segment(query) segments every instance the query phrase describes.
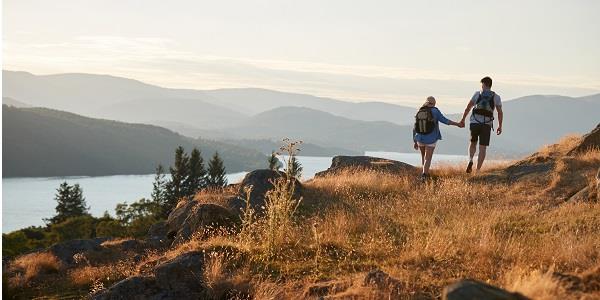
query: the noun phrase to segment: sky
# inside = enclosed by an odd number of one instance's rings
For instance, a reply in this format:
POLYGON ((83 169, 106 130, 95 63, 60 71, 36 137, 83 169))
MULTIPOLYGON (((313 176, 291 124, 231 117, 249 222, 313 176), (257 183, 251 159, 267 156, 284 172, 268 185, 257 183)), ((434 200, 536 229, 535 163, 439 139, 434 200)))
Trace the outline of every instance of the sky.
POLYGON ((600 1, 589 0, 557 1, 343 1, 339 0, 267 1, 208 1, 56 0, 52 1, 4 0, 2 16, 2 51, 3 69, 28 71, 37 74, 74 72, 107 74, 131 78, 166 87, 202 89, 246 87, 257 87, 304 93, 353 101, 383 101, 407 105, 417 105, 430 95, 435 95, 439 103, 456 110, 479 88, 479 81, 484 75, 494 78, 494 89, 505 99, 534 94, 555 94, 581 96, 600 92, 600 19, 596 16, 600 8, 600 1))

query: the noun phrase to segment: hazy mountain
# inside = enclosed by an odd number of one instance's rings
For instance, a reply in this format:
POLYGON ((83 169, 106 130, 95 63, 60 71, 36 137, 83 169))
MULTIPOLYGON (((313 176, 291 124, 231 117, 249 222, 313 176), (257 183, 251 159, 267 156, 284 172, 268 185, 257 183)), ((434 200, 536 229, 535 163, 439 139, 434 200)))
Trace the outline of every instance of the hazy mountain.
POLYGON ((255 114, 276 108, 286 106, 305 107, 357 120, 370 121, 386 121, 398 124, 406 124, 411 122, 415 112, 415 108, 380 102, 364 102, 356 103, 303 94, 281 92, 271 90, 252 88, 245 88, 241 89, 222 89, 205 91, 212 99, 222 105, 226 105, 239 111, 255 114))
MULTIPOLYGON (((152 100, 150 105, 155 105, 161 101, 169 102, 178 101, 188 106, 179 107, 180 111, 199 112, 216 110, 215 106, 220 106, 223 111, 234 110, 238 113, 230 111, 231 116, 224 114, 213 115, 208 112, 199 117, 211 125, 215 122, 234 123, 244 116, 254 114, 284 106, 296 106, 307 107, 358 120, 376 121, 381 120, 400 124, 410 122, 415 108, 377 102, 355 103, 308 95, 250 88, 207 90, 173 89, 158 87, 135 80, 106 75, 84 74, 77 73, 49 75, 34 75, 30 73, 3 70, 3 91, 4 95, 38 106, 64 110, 96 117, 103 117, 131 122, 138 121, 137 111, 146 100, 152 100)), ((184 123, 180 120, 164 118, 150 120, 184 123)), ((156 109, 161 108, 161 103, 156 109)))
MULTIPOLYGON (((563 136, 569 134, 581 134, 591 131, 600 121, 600 94, 577 98, 561 96, 554 96, 536 95, 523 97, 503 102, 503 110, 505 115, 502 135, 492 137, 492 146, 510 148, 517 153, 529 153, 545 144, 554 143, 563 136)), ((451 128, 449 132, 458 135, 459 129, 451 128)), ((459 116, 453 114, 452 118, 456 120, 459 116)))
POLYGON ((3 150, 3 177, 28 176, 106 175, 115 174, 143 174, 152 173, 159 162, 168 167, 172 162, 174 149, 181 144, 189 152, 194 147, 199 147, 206 160, 217 150, 224 159, 227 171, 232 172, 264 167, 267 157, 256 151, 225 143, 202 140, 193 140, 163 128, 149 125, 123 123, 114 121, 89 118, 66 112, 42 108, 17 108, 4 105, 2 110, 3 150))
MULTIPOLYGON (((271 139, 278 140, 286 137, 322 146, 347 149, 358 152, 369 151, 391 151, 408 152, 412 151, 412 125, 399 125, 383 121, 359 121, 337 116, 324 112, 308 108, 296 107, 281 107, 253 116, 236 127, 206 132, 205 135, 214 138, 243 139, 271 139)), ((444 141, 438 149, 440 153, 463 153, 465 148, 464 139, 450 134, 444 134, 444 141)))
MULTIPOLYGON (((362 155, 364 152, 350 150, 337 147, 324 147, 312 143, 304 142, 300 146, 300 151, 297 155, 306 156, 326 156, 326 157, 338 155, 362 155)), ((255 149, 264 154, 269 154, 273 151, 277 152, 283 144, 282 140, 257 139, 253 140, 249 139, 231 139, 229 140, 224 140, 224 142, 241 146, 247 148, 255 149)))
POLYGON ((3 97, 2 100, 2 104, 15 107, 29 107, 31 106, 23 102, 21 102, 9 97, 3 97))
POLYGON ((121 102, 108 106, 97 111, 96 115, 100 117, 129 122, 138 122, 162 126, 192 137, 198 137, 198 134, 186 134, 184 128, 201 128, 205 129, 220 128, 226 126, 232 126, 242 121, 248 117, 245 114, 200 100, 196 99, 176 98, 146 98, 121 102), (181 131, 177 130, 176 128, 184 129, 181 131))

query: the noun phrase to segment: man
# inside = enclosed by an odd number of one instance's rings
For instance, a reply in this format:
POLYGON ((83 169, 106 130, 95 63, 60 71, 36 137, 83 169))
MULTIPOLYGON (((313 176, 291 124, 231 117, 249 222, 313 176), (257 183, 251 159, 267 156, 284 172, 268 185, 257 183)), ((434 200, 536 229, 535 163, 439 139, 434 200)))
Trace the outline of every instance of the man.
POLYGON ((494 110, 497 110, 498 122, 498 127, 496 130, 497 135, 502 134, 503 115, 501 97, 491 90, 493 80, 489 77, 485 77, 480 81, 482 90, 475 93, 467 105, 460 123, 464 126, 465 120, 470 111, 473 110, 470 119, 470 134, 471 136, 469 150, 469 155, 470 159, 466 170, 467 174, 472 172, 473 162, 473 158, 477 149, 477 142, 479 142, 479 151, 477 164, 476 168, 478 172, 481 168, 485 159, 487 147, 489 146, 491 131, 493 127, 494 114, 494 110))

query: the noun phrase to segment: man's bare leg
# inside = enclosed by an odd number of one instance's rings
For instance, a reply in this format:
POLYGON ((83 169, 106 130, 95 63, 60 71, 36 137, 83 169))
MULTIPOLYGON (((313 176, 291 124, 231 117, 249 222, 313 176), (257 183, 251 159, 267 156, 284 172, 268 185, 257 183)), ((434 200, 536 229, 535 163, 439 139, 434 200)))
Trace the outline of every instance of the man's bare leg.
POLYGON ((482 166, 486 156, 487 146, 481 145, 479 147, 478 159, 477 166, 477 171, 479 171, 480 170, 482 166))
POLYGON ((473 160, 476 150, 477 142, 471 142, 469 146, 469 155, 470 161, 474 161, 473 160))

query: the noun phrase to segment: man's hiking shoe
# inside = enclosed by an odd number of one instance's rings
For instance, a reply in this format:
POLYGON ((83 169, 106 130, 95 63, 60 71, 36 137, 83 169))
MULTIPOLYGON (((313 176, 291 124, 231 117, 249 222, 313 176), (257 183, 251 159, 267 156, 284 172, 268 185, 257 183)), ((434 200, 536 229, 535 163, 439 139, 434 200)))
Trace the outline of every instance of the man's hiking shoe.
POLYGON ((472 171, 473 162, 471 160, 468 164, 466 171, 466 173, 471 173, 472 171))
POLYGON ((430 180, 430 175, 428 174, 423 174, 425 173, 421 174, 419 178, 421 182, 426 182, 429 178, 430 180))

